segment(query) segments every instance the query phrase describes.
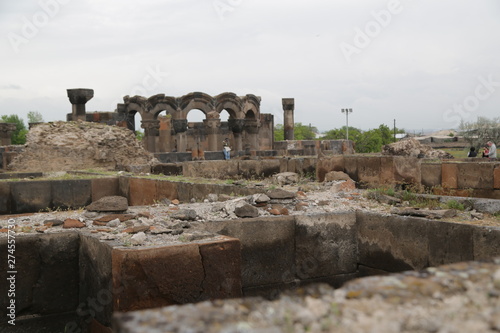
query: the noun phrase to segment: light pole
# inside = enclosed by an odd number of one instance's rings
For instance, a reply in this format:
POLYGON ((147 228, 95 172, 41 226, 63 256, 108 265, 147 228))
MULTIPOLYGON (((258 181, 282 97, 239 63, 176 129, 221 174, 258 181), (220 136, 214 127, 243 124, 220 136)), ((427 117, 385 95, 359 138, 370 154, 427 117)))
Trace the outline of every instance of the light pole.
POLYGON ((348 127, 348 119, 349 113, 353 113, 352 108, 347 109, 347 108, 345 109, 341 109, 341 112, 346 114, 346 140, 349 140, 348 127))

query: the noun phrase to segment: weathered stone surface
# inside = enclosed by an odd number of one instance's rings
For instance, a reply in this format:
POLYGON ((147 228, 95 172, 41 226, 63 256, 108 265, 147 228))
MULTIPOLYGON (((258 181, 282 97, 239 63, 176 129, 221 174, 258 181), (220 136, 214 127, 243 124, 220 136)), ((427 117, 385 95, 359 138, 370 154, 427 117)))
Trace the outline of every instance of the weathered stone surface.
POLYGON ((424 219, 407 217, 393 216, 382 216, 377 214, 357 211, 356 215, 358 227, 358 238, 359 262, 360 263, 369 267, 376 267, 391 272, 415 269, 424 269, 427 265, 429 256, 428 235, 427 226, 429 221, 424 219))
POLYGON ((63 228, 82 228, 86 226, 84 223, 78 220, 74 219, 69 219, 68 217, 63 223, 63 228))
POLYGON ((175 219, 187 221, 192 221, 196 220, 197 214, 195 210, 191 209, 182 209, 175 212, 170 216, 174 219, 175 219))
POLYGON ((297 183, 299 180, 299 176, 297 173, 293 172, 284 172, 273 175, 272 180, 274 184, 279 184, 280 186, 297 183))
POLYGON ((446 189, 454 189, 458 188, 458 167, 456 163, 442 163, 441 167, 442 169, 442 187, 446 189))
POLYGON ((336 274, 345 274, 355 272, 357 268, 358 258, 356 216, 354 212, 347 214, 327 214, 311 216, 303 215, 296 216, 295 244, 295 264, 297 269, 296 276, 301 279, 308 279, 329 276, 336 274))
POLYGON ((259 212, 258 209, 253 206, 249 204, 244 204, 242 205, 236 206, 234 212, 236 216, 244 218, 251 218, 259 216, 259 212))
POLYGON ((225 237, 219 241, 203 243, 199 244, 199 248, 205 273, 205 278, 203 282, 203 294, 199 299, 218 298, 227 298, 242 297, 241 266, 241 245, 239 240, 231 237, 225 237))
POLYGON ((150 205, 154 203, 158 199, 157 190, 157 181, 153 179, 133 178, 129 178, 129 185, 130 186, 129 193, 129 202, 131 206, 150 205))
POLYGON ((480 162, 466 162, 457 164, 457 188, 466 189, 494 189, 494 164, 490 162, 478 163, 480 162))
POLYGON ((106 196, 114 196, 119 195, 119 179, 116 177, 110 177, 108 178, 96 178, 91 180, 91 184, 92 202, 96 201, 106 196))
POLYGON ((268 191, 267 190, 266 195, 271 199, 291 199, 295 198, 296 194, 291 192, 280 189, 273 189, 268 191))
POLYGON ((349 179, 348 180, 342 181, 335 181, 332 185, 330 189, 330 191, 334 193, 343 192, 350 192, 356 190, 356 186, 353 180, 349 179))
POLYGON ((181 245, 137 250, 113 249, 112 255, 113 265, 113 285, 115 293, 114 306, 114 311, 128 311, 136 309, 143 309, 176 304, 181 304, 198 301, 203 291, 202 286, 204 278, 204 270, 198 244, 181 245))
POLYGON ((345 172, 341 171, 331 171, 327 173, 326 173, 324 177, 324 181, 326 182, 342 180, 351 180, 351 178, 345 172))
POLYGON ((441 175, 442 170, 441 163, 421 163, 421 182, 425 187, 430 188, 437 186, 441 186, 442 182, 441 175))
POLYGON ((268 284, 279 284, 293 281, 295 273, 294 252, 295 222, 293 216, 282 216, 284 217, 259 218, 239 220, 221 221, 210 221, 205 223, 204 227, 207 231, 214 232, 236 238, 240 240, 242 247, 242 280, 243 288, 268 284))
POLYGON ((51 208, 52 197, 51 196, 51 186, 50 181, 20 181, 10 183, 12 201, 11 212, 14 213, 21 213, 38 211, 48 209, 46 208, 51 208))
POLYGON ((96 221, 103 222, 107 222, 111 221, 115 219, 119 219, 120 222, 123 222, 132 219, 136 217, 134 214, 110 214, 106 215, 96 219, 96 221))
POLYGON ((408 272, 353 280, 339 289, 322 284, 312 285, 287 292, 276 300, 269 301, 258 298, 226 300, 222 302, 202 302, 195 305, 163 308, 115 315, 114 322, 117 333, 144 333, 156 331, 165 331, 172 332, 187 331, 212 333, 219 332, 237 332, 248 328, 249 331, 270 332, 292 331, 297 332, 333 332, 340 333, 363 332, 496 332, 500 324, 498 320, 498 298, 490 295, 497 295, 500 284, 500 265, 492 263, 467 262, 427 269, 421 272, 408 272))
POLYGON ((89 211, 110 212, 120 212, 128 210, 128 205, 127 198, 119 196, 108 196, 100 199, 92 203, 85 208, 89 211))

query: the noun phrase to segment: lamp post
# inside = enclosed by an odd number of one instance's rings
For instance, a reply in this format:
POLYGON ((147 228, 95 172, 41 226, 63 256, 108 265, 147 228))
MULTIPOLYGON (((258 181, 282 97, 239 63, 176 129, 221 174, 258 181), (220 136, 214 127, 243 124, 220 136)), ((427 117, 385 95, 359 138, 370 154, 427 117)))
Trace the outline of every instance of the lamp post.
POLYGON ((349 113, 352 113, 352 108, 347 109, 347 108, 345 109, 341 109, 341 112, 346 114, 346 140, 349 140, 348 127, 348 119, 349 113))

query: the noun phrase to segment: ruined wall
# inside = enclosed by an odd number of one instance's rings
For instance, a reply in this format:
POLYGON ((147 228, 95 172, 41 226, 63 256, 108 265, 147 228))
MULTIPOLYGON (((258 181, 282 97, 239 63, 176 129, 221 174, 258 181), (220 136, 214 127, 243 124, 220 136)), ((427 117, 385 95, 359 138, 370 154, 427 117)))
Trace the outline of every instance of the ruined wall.
POLYGON ((429 189, 433 190, 435 194, 482 197, 487 198, 500 199, 500 163, 488 161, 438 161, 399 156, 344 155, 340 156, 325 157, 318 160, 316 171, 316 178, 322 182, 327 172, 332 171, 344 171, 354 180, 360 183, 374 187, 387 185, 408 184, 422 185, 429 189))

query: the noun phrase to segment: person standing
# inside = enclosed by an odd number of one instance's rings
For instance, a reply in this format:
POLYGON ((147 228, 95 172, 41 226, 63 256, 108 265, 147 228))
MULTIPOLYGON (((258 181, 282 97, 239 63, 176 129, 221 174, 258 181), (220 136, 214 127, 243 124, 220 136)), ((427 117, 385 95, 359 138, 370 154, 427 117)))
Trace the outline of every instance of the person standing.
POLYGON ((229 145, 229 139, 227 138, 226 137, 223 141, 223 148, 224 158, 225 160, 229 160, 230 158, 230 153, 231 149, 229 145))
POLYGON ((489 149, 488 156, 490 160, 496 160, 497 157, 496 146, 492 141, 488 141, 487 144, 489 147, 489 149))

